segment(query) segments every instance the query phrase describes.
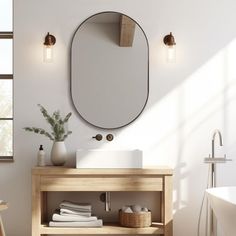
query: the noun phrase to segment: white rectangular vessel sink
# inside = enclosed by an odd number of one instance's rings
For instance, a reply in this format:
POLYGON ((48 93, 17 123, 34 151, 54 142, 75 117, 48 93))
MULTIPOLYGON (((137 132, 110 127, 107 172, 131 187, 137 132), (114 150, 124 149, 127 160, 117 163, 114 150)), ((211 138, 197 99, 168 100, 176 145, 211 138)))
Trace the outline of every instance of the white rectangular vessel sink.
POLYGON ((96 149, 78 149, 76 153, 76 168, 142 168, 143 164, 142 157, 142 151, 140 150, 118 150, 96 149))

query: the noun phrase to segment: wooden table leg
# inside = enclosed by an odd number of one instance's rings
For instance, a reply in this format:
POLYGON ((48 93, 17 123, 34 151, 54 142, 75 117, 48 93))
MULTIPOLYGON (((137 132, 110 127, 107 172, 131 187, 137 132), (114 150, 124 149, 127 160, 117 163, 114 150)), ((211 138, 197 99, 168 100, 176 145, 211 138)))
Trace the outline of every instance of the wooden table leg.
POLYGON ((163 215, 164 227, 164 235, 167 236, 173 236, 173 206, 172 208, 173 202, 173 196, 172 198, 173 191, 172 193, 173 177, 171 176, 165 176, 164 179, 164 184, 165 186, 163 196, 164 205, 163 203, 164 209, 163 215))
POLYGON ((40 236, 41 214, 41 200, 40 183, 40 176, 38 175, 33 175, 32 178, 32 236, 40 236))

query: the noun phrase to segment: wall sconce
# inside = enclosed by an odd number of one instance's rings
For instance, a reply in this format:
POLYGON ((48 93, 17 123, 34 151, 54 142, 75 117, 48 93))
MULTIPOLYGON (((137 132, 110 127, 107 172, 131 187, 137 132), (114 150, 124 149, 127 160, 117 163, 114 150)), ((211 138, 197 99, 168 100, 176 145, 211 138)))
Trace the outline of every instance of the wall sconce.
POLYGON ((50 33, 48 32, 45 38, 44 45, 44 47, 43 58, 44 62, 50 63, 48 62, 53 62, 53 46, 56 42, 56 38, 52 35, 48 34, 50 33))
POLYGON ((166 35, 163 40, 164 43, 167 47, 166 52, 167 62, 168 62, 172 63, 176 61, 176 44, 175 39, 171 32, 169 33, 171 34, 166 35))

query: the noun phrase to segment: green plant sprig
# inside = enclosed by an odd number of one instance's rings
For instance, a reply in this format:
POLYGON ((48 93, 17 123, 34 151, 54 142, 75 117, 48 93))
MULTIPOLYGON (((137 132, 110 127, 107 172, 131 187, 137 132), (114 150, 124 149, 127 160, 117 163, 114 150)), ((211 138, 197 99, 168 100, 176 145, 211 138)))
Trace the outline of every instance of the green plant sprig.
POLYGON ((43 116, 49 124, 51 126, 52 132, 50 133, 41 128, 31 127, 24 127, 23 129, 26 131, 33 132, 37 134, 41 134, 44 135, 53 141, 63 141, 73 132, 71 131, 66 131, 65 126, 72 114, 71 112, 66 115, 65 118, 62 118, 59 110, 56 111, 50 116, 47 111, 42 105, 38 104, 38 105, 43 116))

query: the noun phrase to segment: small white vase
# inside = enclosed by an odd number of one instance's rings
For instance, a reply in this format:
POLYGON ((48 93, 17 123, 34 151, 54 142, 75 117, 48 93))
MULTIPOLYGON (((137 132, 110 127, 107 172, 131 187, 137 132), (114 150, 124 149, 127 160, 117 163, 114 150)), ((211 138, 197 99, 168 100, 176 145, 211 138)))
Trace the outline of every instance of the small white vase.
POLYGON ((51 154, 51 160, 54 166, 61 166, 65 164, 67 157, 67 152, 66 147, 64 141, 56 141, 58 142, 54 142, 52 147, 51 154))

